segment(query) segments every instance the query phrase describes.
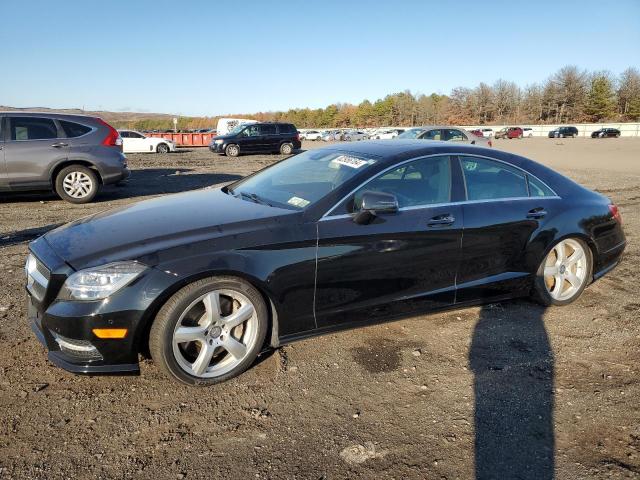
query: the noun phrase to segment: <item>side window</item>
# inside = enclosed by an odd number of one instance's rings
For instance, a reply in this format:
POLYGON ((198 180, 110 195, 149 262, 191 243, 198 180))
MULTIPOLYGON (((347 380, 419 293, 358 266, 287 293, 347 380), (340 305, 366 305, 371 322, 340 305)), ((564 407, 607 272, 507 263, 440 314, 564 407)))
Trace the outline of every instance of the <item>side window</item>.
POLYGON ((354 199, 354 211, 358 210, 361 204, 362 194, 367 191, 386 192, 396 195, 400 207, 418 206, 450 202, 451 187, 451 170, 448 156, 439 156, 420 159, 410 162, 383 174, 367 183, 356 192, 354 199))
POLYGON ((54 139, 58 137, 57 129, 53 120, 44 118, 30 117, 10 117, 10 122, 11 140, 29 140, 54 139))
POLYGON ((460 131, 455 129, 446 129, 445 132, 445 140, 450 141, 466 141, 467 139, 464 134, 460 131))
POLYGON ((535 178, 529 175, 527 175, 530 197, 544 197, 555 196, 555 193, 551 189, 541 182, 535 178))
POLYGON ((120 131, 119 134, 121 138, 129 138, 129 132, 127 131, 120 131))
POLYGON ((525 174, 519 170, 499 162, 477 157, 473 157, 461 156, 460 159, 465 179, 468 200, 482 200, 506 198, 513 198, 528 197, 527 183, 525 174))
POLYGON ((144 138, 144 136, 136 132, 130 132, 129 134, 130 138, 133 138, 140 139, 144 138))
POLYGON ((435 130, 430 130, 424 133, 420 138, 428 140, 441 140, 442 138, 442 134, 441 130, 437 129, 435 130))
POLYGON ((265 124, 259 126, 260 135, 271 135, 276 134, 276 126, 274 125, 265 124))
POLYGON ((280 134, 292 133, 294 130, 292 125, 288 124, 281 124, 277 126, 280 134))
POLYGON ((91 131, 91 128, 77 123, 61 120, 60 123, 62 126, 65 133, 68 138, 73 138, 82 136, 91 131))
POLYGON ((258 136, 260 135, 259 126, 257 125, 253 125, 246 127, 242 134, 242 136, 246 136, 251 137, 258 136))

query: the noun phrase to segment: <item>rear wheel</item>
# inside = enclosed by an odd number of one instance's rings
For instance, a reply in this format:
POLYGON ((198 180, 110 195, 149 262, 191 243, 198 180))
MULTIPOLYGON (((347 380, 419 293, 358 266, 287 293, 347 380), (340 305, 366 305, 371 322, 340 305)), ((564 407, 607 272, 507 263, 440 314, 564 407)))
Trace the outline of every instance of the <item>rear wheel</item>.
POLYGON ((283 143, 280 147, 280 153, 283 155, 290 155, 293 151, 293 145, 290 143, 283 143))
POLYGON ((234 144, 229 144, 225 149, 225 154, 230 157, 236 157, 240 154, 240 150, 238 146, 234 144))
POLYGON ((265 340, 268 322, 267 308, 261 295, 252 285, 233 277, 210 277, 186 286, 171 297, 158 313, 151 328, 149 339, 149 348, 153 359, 166 374, 180 382, 192 385, 209 385, 227 380, 245 371, 255 360, 265 340))
POLYGON ((80 204, 91 202, 99 191, 99 181, 96 172, 86 166, 80 165, 71 165, 62 169, 55 178, 55 189, 57 194, 64 200, 71 203, 80 204))
POLYGON ((534 297, 541 303, 545 305, 565 305, 573 302, 579 297, 591 279, 593 262, 591 250, 584 241, 574 238, 568 238, 559 242, 554 246, 541 263, 536 276, 534 291, 534 297))

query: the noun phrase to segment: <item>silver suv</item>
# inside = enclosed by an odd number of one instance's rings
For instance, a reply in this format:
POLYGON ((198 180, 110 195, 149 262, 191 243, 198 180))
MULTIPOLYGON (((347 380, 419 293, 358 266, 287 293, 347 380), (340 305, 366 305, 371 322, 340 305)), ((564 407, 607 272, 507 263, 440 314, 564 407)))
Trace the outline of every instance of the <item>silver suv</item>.
POLYGON ((88 203, 95 197, 101 185, 117 183, 130 175, 125 156, 122 152, 122 139, 114 128, 99 118, 89 116, 27 112, 0 112, 0 191, 53 190, 64 200, 74 203, 88 203))

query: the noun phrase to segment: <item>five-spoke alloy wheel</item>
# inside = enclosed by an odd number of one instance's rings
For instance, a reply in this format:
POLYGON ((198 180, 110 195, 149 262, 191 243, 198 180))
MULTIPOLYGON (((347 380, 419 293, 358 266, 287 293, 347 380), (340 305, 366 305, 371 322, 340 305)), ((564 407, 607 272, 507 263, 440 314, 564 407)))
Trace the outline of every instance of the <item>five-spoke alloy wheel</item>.
POLYGON ((252 364, 263 345, 267 327, 267 310, 261 295, 256 289, 244 281, 230 277, 214 277, 195 282, 185 287, 168 300, 158 314, 150 332, 150 351, 155 361, 172 376, 185 383, 192 384, 210 384, 226 380, 242 372, 252 364))
POLYGON ((557 243, 549 252, 540 266, 536 281, 536 297, 545 305, 562 305, 570 303, 577 299, 590 281, 592 270, 592 256, 590 248, 581 240, 573 238, 567 238, 557 243))

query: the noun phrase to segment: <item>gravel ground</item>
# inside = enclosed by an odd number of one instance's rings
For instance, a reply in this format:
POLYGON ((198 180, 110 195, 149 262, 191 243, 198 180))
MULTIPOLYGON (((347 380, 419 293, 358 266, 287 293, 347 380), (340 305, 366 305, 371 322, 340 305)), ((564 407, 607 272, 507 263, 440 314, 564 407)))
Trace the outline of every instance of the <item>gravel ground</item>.
POLYGON ((236 179, 281 158, 277 156, 217 157, 202 149, 163 155, 129 155, 133 175, 127 187, 107 189, 94 204, 75 207, 48 195, 0 195, 0 399, 0 478, 229 478, 234 479, 263 478, 412 478, 421 479, 487 478, 640 478, 640 384, 638 373, 640 339, 638 282, 640 219, 640 139, 605 139, 534 139, 494 141, 494 147, 520 153, 547 164, 582 183, 609 195, 621 208, 629 244, 624 261, 614 272, 589 287, 580 300, 568 307, 547 309, 523 300, 421 316, 303 341, 283 348, 263 358, 247 373, 224 384, 203 390, 179 386, 164 378, 149 359, 141 363, 141 376, 99 377, 74 376, 50 365, 26 323, 23 265, 28 241, 60 223, 148 197, 199 188, 236 179))

